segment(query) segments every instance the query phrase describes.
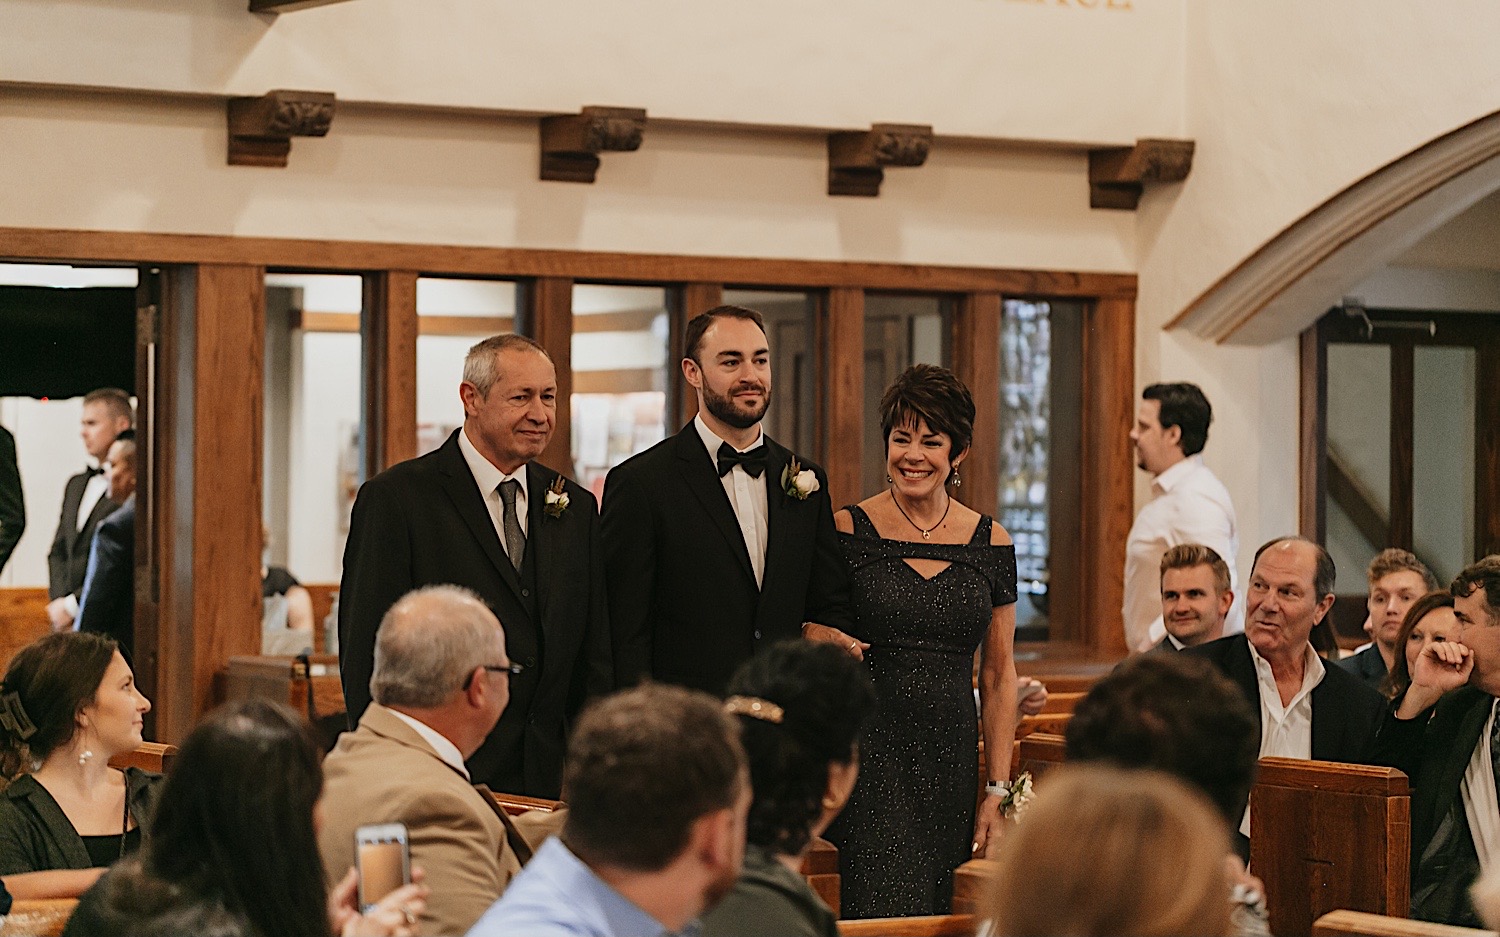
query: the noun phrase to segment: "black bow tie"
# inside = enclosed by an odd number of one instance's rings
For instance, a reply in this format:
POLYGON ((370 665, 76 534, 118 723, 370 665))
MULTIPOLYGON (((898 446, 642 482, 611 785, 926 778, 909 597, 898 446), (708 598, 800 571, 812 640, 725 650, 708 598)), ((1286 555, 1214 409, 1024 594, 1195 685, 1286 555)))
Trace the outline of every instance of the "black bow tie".
POLYGON ((86 476, 90 478, 94 476, 103 474, 103 470, 102 467, 98 467, 86 466, 85 472, 86 476))
POLYGON ((730 472, 735 465, 739 465, 752 477, 759 478, 766 469, 767 450, 764 444, 742 453, 736 450, 728 443, 722 443, 718 451, 717 460, 717 471, 721 478, 730 472))

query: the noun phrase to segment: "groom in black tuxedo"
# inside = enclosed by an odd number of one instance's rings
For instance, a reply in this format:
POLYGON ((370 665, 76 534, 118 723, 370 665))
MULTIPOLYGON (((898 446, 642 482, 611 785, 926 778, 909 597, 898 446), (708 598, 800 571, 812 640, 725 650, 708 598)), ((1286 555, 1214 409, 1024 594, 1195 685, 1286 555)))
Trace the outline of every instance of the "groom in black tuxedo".
POLYGON ((681 369, 698 396, 699 414, 677 434, 617 466, 607 476, 601 515, 617 680, 626 685, 646 677, 721 694, 736 666, 770 643, 799 635, 838 643, 858 658, 863 649, 850 635, 848 573, 837 543, 824 472, 765 436, 760 426, 772 395, 770 355, 762 317, 754 310, 722 305, 689 321, 681 369))
POLYGON ((438 450, 388 469, 362 485, 354 505, 343 565, 339 610, 341 678, 351 727, 368 707, 376 633, 387 610, 409 590, 432 584, 454 584, 473 590, 501 620, 511 661, 524 669, 511 674, 497 666, 485 679, 510 681, 510 702, 486 742, 466 762, 473 780, 499 791, 551 798, 558 797, 565 742, 570 724, 587 697, 607 693, 613 686, 598 519, 594 497, 584 488, 533 461, 545 450, 555 425, 556 375, 550 356, 531 339, 508 334, 484 340, 469 351, 460 390, 466 421, 438 450))

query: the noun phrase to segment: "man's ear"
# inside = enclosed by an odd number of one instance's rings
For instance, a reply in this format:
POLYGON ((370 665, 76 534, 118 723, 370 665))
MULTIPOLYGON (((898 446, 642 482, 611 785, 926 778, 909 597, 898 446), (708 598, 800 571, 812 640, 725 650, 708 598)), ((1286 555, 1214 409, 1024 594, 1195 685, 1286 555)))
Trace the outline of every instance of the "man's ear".
POLYGON ((1182 429, 1177 425, 1163 428, 1163 440, 1170 444, 1181 447, 1182 429))
POLYGON ((1220 608, 1219 613, 1221 618, 1225 617, 1232 606, 1234 595, 1233 590, 1225 590, 1219 597, 1220 608))
POLYGON ((730 862, 735 851, 733 842, 736 831, 733 806, 703 814, 694 824, 690 838, 690 847, 702 863, 712 868, 722 868, 730 862))
POLYGON ((690 357, 684 357, 681 362, 682 372, 686 381, 695 389, 701 389, 703 381, 701 368, 695 360, 690 357))
POLYGON ((1314 611, 1314 626, 1322 622, 1334 603, 1335 597, 1334 593, 1329 593, 1320 600, 1314 611))
POLYGON ((466 381, 461 381, 459 388, 459 394, 466 418, 477 411, 479 404, 483 402, 484 397, 475 385, 466 381))

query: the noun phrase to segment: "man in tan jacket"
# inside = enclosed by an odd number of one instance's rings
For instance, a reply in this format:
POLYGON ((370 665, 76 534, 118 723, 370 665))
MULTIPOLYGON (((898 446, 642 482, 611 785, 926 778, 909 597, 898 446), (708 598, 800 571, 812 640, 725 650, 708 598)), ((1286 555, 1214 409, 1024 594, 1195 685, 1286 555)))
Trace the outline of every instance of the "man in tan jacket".
POLYGON ((401 822, 408 826, 412 864, 425 870, 431 893, 419 926, 422 934, 463 934, 496 898, 530 855, 531 847, 483 788, 472 785, 463 762, 485 739, 509 702, 509 679, 520 669, 507 658, 502 624, 473 593, 455 586, 431 586, 411 592, 392 607, 378 629, 371 689, 373 700, 353 732, 345 733, 325 761, 324 820, 318 836, 327 874, 335 882, 353 864, 355 831, 360 825, 401 822))

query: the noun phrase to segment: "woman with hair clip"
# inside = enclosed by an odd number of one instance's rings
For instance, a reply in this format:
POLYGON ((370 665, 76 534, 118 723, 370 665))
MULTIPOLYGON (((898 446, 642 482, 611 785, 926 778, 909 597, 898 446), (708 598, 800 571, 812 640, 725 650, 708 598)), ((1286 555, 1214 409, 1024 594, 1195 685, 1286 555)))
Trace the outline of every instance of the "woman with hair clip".
POLYGON ((10 783, 0 794, 0 875, 11 894, 18 898, 76 897, 94 883, 105 867, 138 849, 159 787, 160 776, 131 767, 123 771, 109 767, 109 760, 141 744, 143 717, 151 705, 135 686, 132 670, 112 640, 97 633, 62 632, 45 636, 18 652, 0 685, 0 772, 10 783))
POLYGON ((316 839, 322 781, 319 750, 308 726, 284 705, 255 699, 230 703, 209 715, 183 743, 163 790, 143 851, 110 871, 84 895, 64 931, 65 935, 131 934, 277 937, 414 934, 417 918, 425 906, 426 887, 415 883, 399 888, 363 916, 356 910, 354 869, 330 893, 316 839))
POLYGON ((794 640, 781 642, 742 665, 729 683, 726 709, 738 717, 749 764, 753 797, 747 819, 747 841, 742 872, 727 896, 703 918, 704 937, 833 937, 837 933, 833 914, 801 876, 800 867, 813 839, 822 833, 848 800, 858 773, 859 740, 875 711, 875 691, 857 663, 843 651, 828 644, 794 640))

